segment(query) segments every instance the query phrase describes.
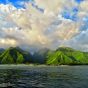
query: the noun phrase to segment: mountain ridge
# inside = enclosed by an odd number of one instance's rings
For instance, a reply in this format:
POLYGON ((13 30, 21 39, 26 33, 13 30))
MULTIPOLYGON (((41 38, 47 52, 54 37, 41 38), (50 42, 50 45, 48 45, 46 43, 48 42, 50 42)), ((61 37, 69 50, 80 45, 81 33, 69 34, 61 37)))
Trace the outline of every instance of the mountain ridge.
POLYGON ((88 64, 88 52, 84 52, 68 47, 60 47, 54 51, 52 51, 48 49, 42 49, 39 51, 34 53, 33 55, 29 52, 25 51, 18 47, 10 47, 10 48, 3 50, 2 51, 0 54, 0 63, 3 64, 24 64, 28 63, 31 64, 29 63, 35 64, 39 64, 54 65, 80 65, 84 64, 82 65, 88 64))
POLYGON ((70 65, 75 64, 73 65, 78 64, 88 64, 88 53, 87 52, 85 53, 78 50, 72 49, 74 48, 65 47, 61 47, 59 48, 55 51, 52 53, 47 55, 47 59, 46 63, 49 65, 50 65, 54 64, 53 65, 57 64, 64 65, 64 64, 68 65, 72 64, 70 65), (52 61, 53 60, 55 61, 52 61), (56 63, 55 64, 55 62, 56 62, 56 63))
POLYGON ((18 48, 18 47, 11 47, 3 51, 3 53, 1 53, 1 55, 0 55, 0 62, 1 64, 14 64, 14 63, 19 63, 20 64, 20 63, 25 63, 27 59, 28 60, 29 57, 32 57, 30 56, 30 53, 27 52, 23 50, 21 48, 18 48), (27 57, 28 57, 28 58, 27 57))

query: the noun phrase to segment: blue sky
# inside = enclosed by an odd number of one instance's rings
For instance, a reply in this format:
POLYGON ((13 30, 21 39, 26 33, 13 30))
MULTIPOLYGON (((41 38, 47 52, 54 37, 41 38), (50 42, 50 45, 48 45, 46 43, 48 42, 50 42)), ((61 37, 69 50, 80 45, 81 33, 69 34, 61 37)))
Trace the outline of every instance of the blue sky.
POLYGON ((63 8, 66 9, 62 12, 62 16, 67 19, 71 19, 71 20, 75 21, 79 18, 77 18, 77 14, 79 10, 77 7, 72 8, 69 12, 69 9, 63 8))
POLYGON ((0 3, 6 4, 10 3, 14 5, 15 7, 20 8, 25 8, 24 4, 21 3, 24 2, 29 2, 27 1, 32 2, 34 0, 0 0, 0 3))
POLYGON ((80 4, 82 1, 85 1, 83 0, 75 0, 76 2, 80 4))

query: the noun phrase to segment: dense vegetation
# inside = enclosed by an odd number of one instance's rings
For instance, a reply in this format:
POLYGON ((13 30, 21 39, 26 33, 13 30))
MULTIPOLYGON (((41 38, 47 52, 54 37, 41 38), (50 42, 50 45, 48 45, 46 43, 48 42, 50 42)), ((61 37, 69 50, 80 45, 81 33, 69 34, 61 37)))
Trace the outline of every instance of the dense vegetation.
POLYGON ((87 53, 79 51, 78 51, 68 47, 61 47, 56 50, 57 51, 52 52, 48 52, 46 62, 46 64, 51 65, 71 65, 84 64, 88 64, 88 53, 86 52, 87 53))
POLYGON ((84 52, 78 51, 68 47, 60 47, 56 50, 55 51, 51 51, 47 49, 38 50, 40 51, 34 53, 34 55, 31 55, 30 53, 23 50, 18 47, 13 48, 12 46, 11 48, 5 49, 7 50, 1 49, 0 50, 0 63, 3 64, 31 64, 29 63, 35 64, 39 64, 54 65, 77 65, 81 64, 79 65, 84 64, 82 65, 87 64, 88 64, 88 53, 86 52, 84 52))
POLYGON ((25 51, 24 51, 21 49, 17 47, 13 48, 12 47, 8 49, 7 49, 1 53, 0 58, 0 63, 3 64, 15 64, 13 63, 19 64, 29 62, 31 62, 32 58, 31 54, 25 51))

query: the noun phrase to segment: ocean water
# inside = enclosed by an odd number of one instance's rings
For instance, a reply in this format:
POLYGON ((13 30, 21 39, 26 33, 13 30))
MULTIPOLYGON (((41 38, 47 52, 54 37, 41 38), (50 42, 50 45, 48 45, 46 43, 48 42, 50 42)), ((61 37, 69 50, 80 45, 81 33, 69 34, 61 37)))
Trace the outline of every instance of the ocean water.
POLYGON ((50 66, 34 66, 18 65, 19 66, 11 65, 1 65, 0 68, 0 88, 88 88, 88 66, 55 66, 57 67, 52 66, 48 67, 50 66))

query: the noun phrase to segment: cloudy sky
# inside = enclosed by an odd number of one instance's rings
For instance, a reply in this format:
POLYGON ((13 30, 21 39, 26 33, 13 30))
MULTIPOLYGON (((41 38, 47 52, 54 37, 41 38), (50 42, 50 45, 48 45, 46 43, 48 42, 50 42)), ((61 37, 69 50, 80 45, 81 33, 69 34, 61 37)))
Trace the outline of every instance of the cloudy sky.
POLYGON ((60 46, 67 46, 86 51, 88 51, 88 0, 0 0, 0 47, 3 48, 18 46, 19 46, 25 49, 35 50, 36 49, 46 48, 55 49, 59 47, 60 46))

